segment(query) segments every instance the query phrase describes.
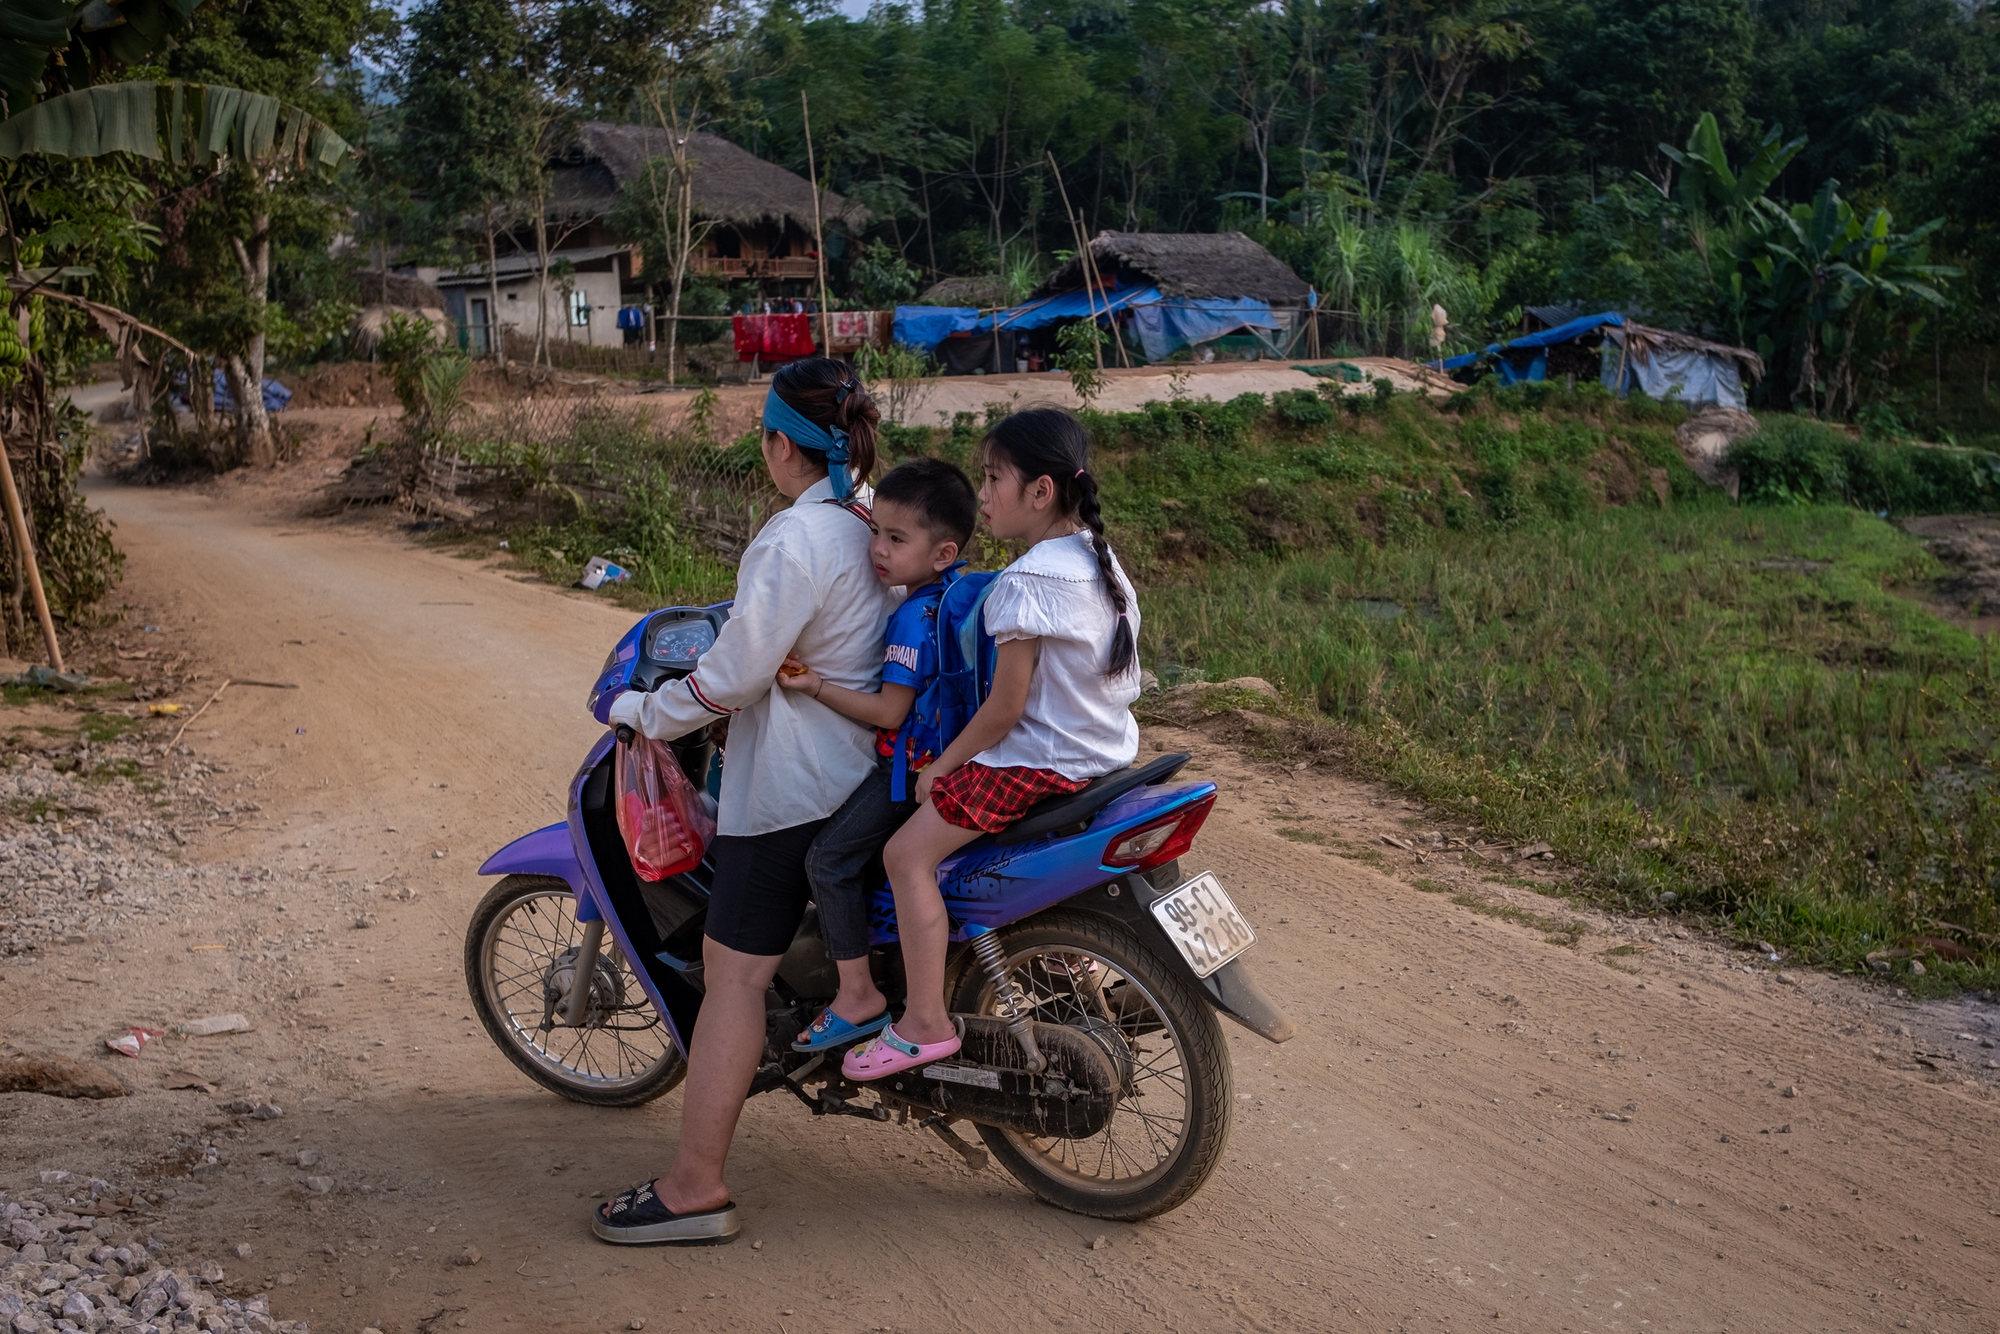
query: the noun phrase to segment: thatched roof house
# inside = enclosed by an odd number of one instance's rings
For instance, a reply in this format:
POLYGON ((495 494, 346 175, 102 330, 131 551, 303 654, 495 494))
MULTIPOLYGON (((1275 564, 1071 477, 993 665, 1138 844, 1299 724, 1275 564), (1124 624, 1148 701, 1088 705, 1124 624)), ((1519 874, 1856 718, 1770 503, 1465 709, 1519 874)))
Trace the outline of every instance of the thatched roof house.
MULTIPOLYGON (((1206 298, 1250 298, 1281 307, 1296 307, 1305 304, 1309 285, 1262 246, 1239 232, 1213 234, 1104 232, 1091 241, 1091 252, 1100 277, 1108 284, 1115 278, 1124 286, 1155 286, 1167 297, 1206 298)), ((1035 298, 1080 288, 1084 285, 1080 258, 1074 258, 1054 272, 1034 293, 1035 298)))
POLYGON ((404 309, 443 309, 446 303, 444 295, 436 285, 413 275, 371 268, 363 268, 356 271, 354 276, 363 306, 385 306, 404 309))
MULTIPOLYGON (((814 225, 812 185, 802 176, 757 157, 728 140, 703 132, 691 134, 687 152, 693 164, 693 196, 698 217, 732 225, 787 224, 810 237, 814 225)), ((574 216, 601 216, 609 212, 620 189, 642 176, 649 161, 671 156, 667 131, 654 127, 588 121, 579 127, 573 142, 555 157, 555 199, 558 207, 574 216)), ((823 224, 862 227, 872 216, 866 208, 831 191, 820 192, 823 224)))
MULTIPOLYGON (((614 210, 625 187, 644 179, 649 162, 672 157, 666 131, 653 127, 588 121, 549 146, 552 187, 548 201, 551 280, 543 283, 535 233, 524 221, 501 238, 492 268, 478 260, 453 269, 418 271, 443 290, 446 310, 460 326, 466 346, 482 352, 504 330, 519 338, 553 328, 564 341, 611 345, 640 342, 656 336, 661 273, 649 273, 641 240, 612 223, 614 210)), ((760 298, 811 297, 819 268, 814 235, 814 187, 806 179, 713 134, 697 132, 688 137, 695 213, 707 224, 697 253, 688 257, 690 274, 746 286, 760 298)), ((830 191, 821 191, 819 205, 828 254, 839 256, 843 229, 857 229, 871 219, 867 209, 830 191)))
POLYGON ((946 278, 935 283, 920 293, 913 304, 944 307, 988 309, 1008 305, 1011 299, 1006 279, 995 275, 946 278))

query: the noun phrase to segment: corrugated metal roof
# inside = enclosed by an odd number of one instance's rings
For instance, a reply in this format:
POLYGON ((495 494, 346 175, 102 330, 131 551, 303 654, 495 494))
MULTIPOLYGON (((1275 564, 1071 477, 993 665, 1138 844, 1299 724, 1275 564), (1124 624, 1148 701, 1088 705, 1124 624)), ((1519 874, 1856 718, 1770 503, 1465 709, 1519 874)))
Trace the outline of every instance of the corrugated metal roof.
MULTIPOLYGON (((522 253, 499 257, 492 268, 499 282, 511 282, 536 273, 539 261, 535 255, 522 253)), ((631 249, 630 245, 613 244, 553 251, 550 255, 551 265, 560 260, 567 260, 574 264, 594 263, 631 249)), ((440 274, 436 281, 438 287, 484 286, 488 282, 487 267, 482 263, 440 274)))

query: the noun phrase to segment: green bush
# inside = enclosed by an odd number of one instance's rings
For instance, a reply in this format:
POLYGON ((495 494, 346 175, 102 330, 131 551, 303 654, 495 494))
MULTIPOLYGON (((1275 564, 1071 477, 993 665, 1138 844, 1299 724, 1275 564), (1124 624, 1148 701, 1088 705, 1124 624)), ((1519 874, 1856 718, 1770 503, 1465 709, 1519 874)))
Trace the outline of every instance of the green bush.
POLYGON ((1800 416, 1763 417, 1759 431, 1732 446, 1727 462, 1738 471, 1744 501, 1763 504, 1843 503, 1884 514, 1926 514, 2000 509, 2000 453, 1856 437, 1800 416))

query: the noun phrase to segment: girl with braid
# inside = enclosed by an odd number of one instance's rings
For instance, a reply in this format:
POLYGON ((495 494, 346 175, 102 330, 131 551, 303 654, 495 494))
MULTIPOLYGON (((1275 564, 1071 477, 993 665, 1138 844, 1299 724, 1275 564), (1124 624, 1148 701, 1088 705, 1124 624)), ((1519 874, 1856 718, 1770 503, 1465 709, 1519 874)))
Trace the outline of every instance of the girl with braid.
POLYGON ((1088 433, 1070 413, 1050 408, 1018 412, 995 425, 985 438, 980 508, 997 538, 1030 543, 1028 552, 999 574, 983 605, 984 626, 997 644, 998 660, 990 695, 955 740, 918 777, 914 795, 922 804, 884 848, 884 862, 893 888, 907 980, 907 1008, 900 1018, 844 1057, 843 1071, 851 1079, 876 1079, 953 1054, 961 1045, 942 995, 950 925, 936 879, 940 862, 982 834, 1002 830, 1042 798, 1077 791, 1091 779, 1130 766, 1137 754, 1138 726, 1129 709, 1141 689, 1136 648, 1140 617, 1134 592, 1105 539, 1095 479, 1087 471, 1088 433))

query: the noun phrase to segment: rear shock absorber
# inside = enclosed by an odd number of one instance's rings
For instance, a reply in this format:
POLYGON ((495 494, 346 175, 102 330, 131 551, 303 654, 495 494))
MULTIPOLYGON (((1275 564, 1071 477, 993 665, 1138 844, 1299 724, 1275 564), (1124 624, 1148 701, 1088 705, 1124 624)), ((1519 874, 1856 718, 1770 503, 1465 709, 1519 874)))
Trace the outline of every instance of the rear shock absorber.
POLYGON ((1006 963, 1003 950, 996 933, 987 930, 972 938, 972 949, 993 986, 999 1011, 1023 1053, 1027 1069, 1038 1074, 1046 1069, 1047 1063, 1036 1042, 1026 1000, 1006 963))

